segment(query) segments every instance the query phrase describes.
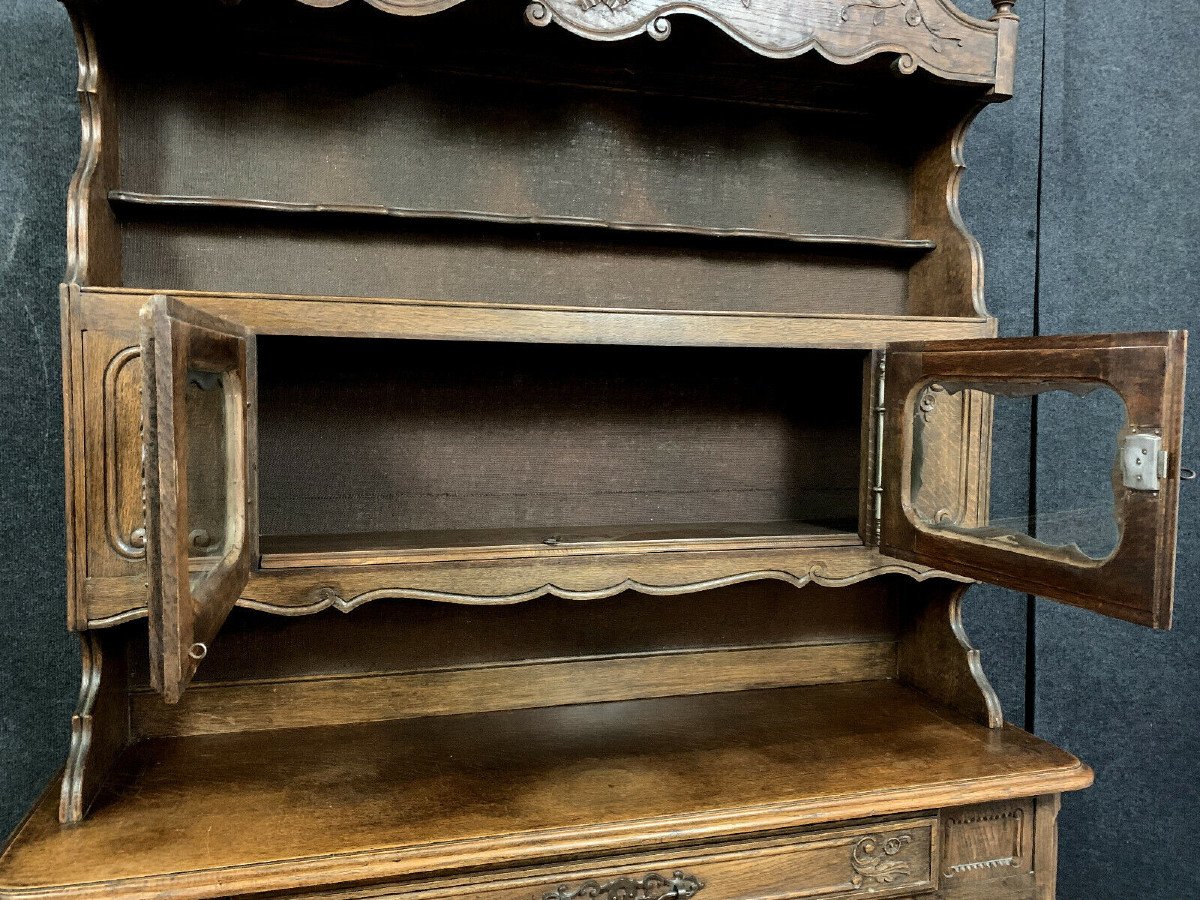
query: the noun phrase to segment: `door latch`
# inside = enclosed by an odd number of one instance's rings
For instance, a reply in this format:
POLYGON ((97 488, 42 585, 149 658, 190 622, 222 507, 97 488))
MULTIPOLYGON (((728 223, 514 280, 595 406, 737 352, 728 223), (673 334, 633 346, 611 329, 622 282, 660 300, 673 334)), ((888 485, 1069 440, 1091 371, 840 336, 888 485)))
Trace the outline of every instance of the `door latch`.
POLYGON ((1160 481, 1167 477, 1168 457, 1167 451, 1162 449, 1162 435, 1145 432, 1135 432, 1126 436, 1121 444, 1120 463, 1123 485, 1133 490, 1148 491, 1156 491, 1160 489, 1160 481))

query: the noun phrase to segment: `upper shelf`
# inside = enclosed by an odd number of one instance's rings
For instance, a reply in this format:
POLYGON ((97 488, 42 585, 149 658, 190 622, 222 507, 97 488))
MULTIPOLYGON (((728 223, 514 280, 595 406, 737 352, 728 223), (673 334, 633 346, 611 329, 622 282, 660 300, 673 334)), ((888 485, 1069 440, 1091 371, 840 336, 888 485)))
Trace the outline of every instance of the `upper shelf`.
POLYGON ((907 239, 855 234, 830 234, 736 227, 722 227, 646 222, 604 220, 599 218, 556 215, 522 215, 479 210, 419 209, 377 205, 309 203, 258 199, 155 194, 116 190, 109 192, 109 200, 117 206, 178 208, 255 210, 280 213, 314 213, 379 216, 422 222, 453 221, 605 232, 677 235, 701 238, 725 238, 750 242, 801 244, 831 247, 865 247, 921 253, 936 249, 936 241, 924 239, 907 239))
MULTIPOLYGON (((897 69, 906 75, 921 69, 951 81, 990 84, 1001 97, 1011 92, 1016 20, 1011 0, 993 0, 997 12, 990 21, 967 16, 946 0, 798 0, 784 5, 762 0, 533 0, 526 8, 526 16, 533 25, 544 26, 554 22, 576 35, 594 40, 616 41, 644 33, 661 42, 672 33, 671 16, 690 15, 707 20, 754 52, 774 58, 791 58, 813 51, 837 64, 854 64, 879 54, 897 54, 897 69)), ((373 7, 397 15, 428 15, 459 5, 465 0, 364 0, 373 7)), ((340 6, 348 0, 298 0, 315 7, 340 6)))

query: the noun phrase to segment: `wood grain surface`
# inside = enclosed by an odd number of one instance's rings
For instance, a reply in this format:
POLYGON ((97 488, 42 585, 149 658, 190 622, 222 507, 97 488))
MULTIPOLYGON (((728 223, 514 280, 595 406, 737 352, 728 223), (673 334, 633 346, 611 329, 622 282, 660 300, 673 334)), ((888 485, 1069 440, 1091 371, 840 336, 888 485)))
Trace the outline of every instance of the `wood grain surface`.
POLYGON ((877 681, 380 723, 146 741, 133 745, 83 828, 61 829, 53 797, 41 803, 0 859, 0 896, 25 899, 55 887, 79 898, 165 891, 178 900, 271 889, 293 891, 355 879, 396 877, 461 867, 636 849, 778 828, 1080 788, 1090 784, 1091 772, 1068 754, 1013 728, 991 729, 973 724, 894 682, 877 681))

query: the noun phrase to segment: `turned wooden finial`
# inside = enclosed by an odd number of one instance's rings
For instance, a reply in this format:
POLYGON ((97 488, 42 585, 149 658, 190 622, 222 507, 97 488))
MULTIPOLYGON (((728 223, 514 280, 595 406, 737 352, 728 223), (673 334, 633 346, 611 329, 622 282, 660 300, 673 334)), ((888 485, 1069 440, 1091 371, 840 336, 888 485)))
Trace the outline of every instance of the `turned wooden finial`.
POLYGON ((994 6, 996 11, 993 16, 993 20, 1003 18, 1014 19, 1018 18, 1014 11, 1015 0, 992 0, 994 6))

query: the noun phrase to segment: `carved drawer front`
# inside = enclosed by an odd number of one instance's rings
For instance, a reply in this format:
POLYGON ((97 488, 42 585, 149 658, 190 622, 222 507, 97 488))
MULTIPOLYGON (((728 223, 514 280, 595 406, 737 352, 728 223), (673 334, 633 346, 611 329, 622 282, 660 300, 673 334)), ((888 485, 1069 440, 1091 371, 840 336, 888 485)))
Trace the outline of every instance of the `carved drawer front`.
POLYGON ((893 898, 915 896, 932 890, 937 819, 924 818, 757 840, 670 851, 522 871, 392 887, 383 891, 320 896, 408 900, 438 900, 468 896, 488 900, 678 900, 792 900, 867 896, 893 898))
POLYGON ((961 883, 986 881, 1032 875, 1034 868, 1034 810, 1032 800, 977 805, 948 810, 944 814, 941 862, 943 885, 949 888, 961 883))

